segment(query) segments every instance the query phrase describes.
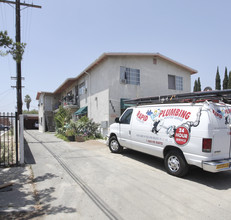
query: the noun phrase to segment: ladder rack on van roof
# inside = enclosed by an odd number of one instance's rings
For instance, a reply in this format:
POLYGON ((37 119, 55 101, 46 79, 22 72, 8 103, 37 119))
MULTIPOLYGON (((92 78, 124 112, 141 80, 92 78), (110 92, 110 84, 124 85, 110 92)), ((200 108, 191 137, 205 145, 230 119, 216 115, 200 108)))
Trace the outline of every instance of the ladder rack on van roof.
POLYGON ((154 104, 173 103, 185 103, 194 102, 192 103, 198 102, 202 102, 207 100, 216 102, 220 101, 231 104, 231 89, 227 90, 221 90, 207 91, 199 92, 185 93, 170 95, 166 95, 151 97, 142 98, 126 100, 123 102, 126 104, 139 105, 150 104, 154 104))

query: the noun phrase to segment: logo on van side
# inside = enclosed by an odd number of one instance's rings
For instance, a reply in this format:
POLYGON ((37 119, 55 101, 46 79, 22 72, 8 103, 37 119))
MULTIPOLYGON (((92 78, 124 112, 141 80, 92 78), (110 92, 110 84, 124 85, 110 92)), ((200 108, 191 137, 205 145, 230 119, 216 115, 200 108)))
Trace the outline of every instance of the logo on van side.
POLYGON ((229 109, 222 108, 218 109, 215 110, 213 107, 212 110, 211 110, 213 114, 216 118, 221 120, 224 116, 225 122, 225 124, 230 124, 230 117, 231 109, 227 108, 229 109))
POLYGON ((218 119, 222 119, 222 112, 219 110, 215 111, 213 108, 212 111, 215 117, 220 118, 218 119))
POLYGON ((177 128, 175 132, 174 138, 176 143, 179 145, 184 145, 188 143, 190 135, 189 131, 186 127, 182 126, 181 126, 177 128))
POLYGON ((159 117, 168 117, 172 116, 177 117, 188 120, 190 118, 191 112, 189 112, 185 110, 173 108, 171 109, 162 110, 159 115, 159 117))
POLYGON ((146 113, 153 119, 153 127, 151 131, 152 133, 157 134, 159 133, 161 129, 166 129, 166 132, 169 137, 174 139, 176 144, 183 146, 187 144, 189 142, 191 130, 192 127, 196 127, 200 124, 200 120, 202 108, 199 109, 196 115, 196 120, 194 121, 188 121, 189 117, 191 116, 191 112, 185 110, 173 108, 171 109, 166 109, 161 111, 160 109, 158 116, 159 117, 151 117, 153 114, 151 110, 146 113), (184 119, 188 120, 184 123, 177 127, 177 126, 173 124, 167 127, 164 124, 165 119, 169 119, 167 118, 173 118, 171 117, 184 119))
POLYGON ((144 120, 142 121, 147 121, 148 119, 148 115, 143 114, 139 111, 137 114, 137 118, 141 120, 141 121, 144 120))
POLYGON ((153 122, 153 126, 151 130, 152 133, 157 134, 159 133, 161 129, 165 129, 166 133, 169 137, 174 139, 176 144, 183 146, 187 144, 189 142, 191 130, 192 127, 196 127, 200 124, 200 120, 202 108, 199 109, 196 115, 196 120, 194 121, 189 121, 190 115, 191 117, 191 113, 192 112, 181 109, 175 108, 170 108, 172 109, 168 109, 160 110, 162 109, 148 110, 145 115, 139 111, 138 112, 136 116, 140 121, 145 122, 147 121, 149 116, 151 118, 153 122), (178 127, 174 124, 171 125, 166 127, 164 121, 170 119, 172 118, 177 119, 181 119, 181 122, 183 119, 188 120, 179 126, 178 127))

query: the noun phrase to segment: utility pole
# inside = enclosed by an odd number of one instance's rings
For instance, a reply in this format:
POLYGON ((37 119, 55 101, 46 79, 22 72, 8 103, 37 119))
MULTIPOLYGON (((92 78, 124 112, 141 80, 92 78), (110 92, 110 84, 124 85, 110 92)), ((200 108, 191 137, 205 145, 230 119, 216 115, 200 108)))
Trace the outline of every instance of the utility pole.
MULTIPOLYGON (((11 1, 4 0, 0 0, 0 2, 4 3, 13 4, 17 7, 15 7, 16 17, 16 43, 21 43, 21 23, 20 21, 21 15, 20 16, 21 6, 39 8, 41 8, 41 6, 35 5, 34 4, 20 3, 20 0, 15 0, 15 2, 11 1)), ((17 81, 16 85, 17 91, 17 109, 18 115, 22 114, 22 87, 21 83, 22 79, 21 68, 21 61, 16 62, 16 70, 17 74, 16 75, 17 81)))
MULTIPOLYGON (((21 78, 21 61, 16 61, 16 65, 17 79, 17 109, 18 115, 21 115, 22 113, 22 95, 21 78)), ((20 0, 16 0, 16 43, 21 43, 21 29, 20 24, 21 26, 20 17, 20 0)))

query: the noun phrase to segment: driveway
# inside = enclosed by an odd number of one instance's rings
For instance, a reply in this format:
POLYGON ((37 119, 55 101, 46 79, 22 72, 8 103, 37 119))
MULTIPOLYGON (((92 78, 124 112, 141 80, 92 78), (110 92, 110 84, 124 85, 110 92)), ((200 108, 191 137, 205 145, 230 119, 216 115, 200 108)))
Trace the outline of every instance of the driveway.
POLYGON ((104 143, 97 141, 89 141, 81 143, 73 142, 68 143, 56 138, 54 134, 46 133, 41 133, 35 130, 25 131, 25 138, 27 146, 26 159, 31 165, 34 181, 34 188, 36 203, 36 212, 35 219, 127 219, 125 220, 145 219, 231 219, 231 172, 225 172, 216 174, 205 172, 198 168, 192 169, 188 176, 184 179, 174 177, 167 174, 164 169, 163 160, 144 154, 128 150, 121 154, 112 154, 104 143))

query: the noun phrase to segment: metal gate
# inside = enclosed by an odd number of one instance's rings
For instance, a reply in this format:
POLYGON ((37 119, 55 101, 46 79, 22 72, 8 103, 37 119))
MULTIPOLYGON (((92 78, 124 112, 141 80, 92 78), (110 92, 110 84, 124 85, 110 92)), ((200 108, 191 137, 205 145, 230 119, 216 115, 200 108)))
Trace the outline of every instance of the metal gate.
POLYGON ((0 166, 5 166, 3 167, 9 166, 18 165, 18 126, 17 113, 13 114, 14 113, 0 113, 0 166))

